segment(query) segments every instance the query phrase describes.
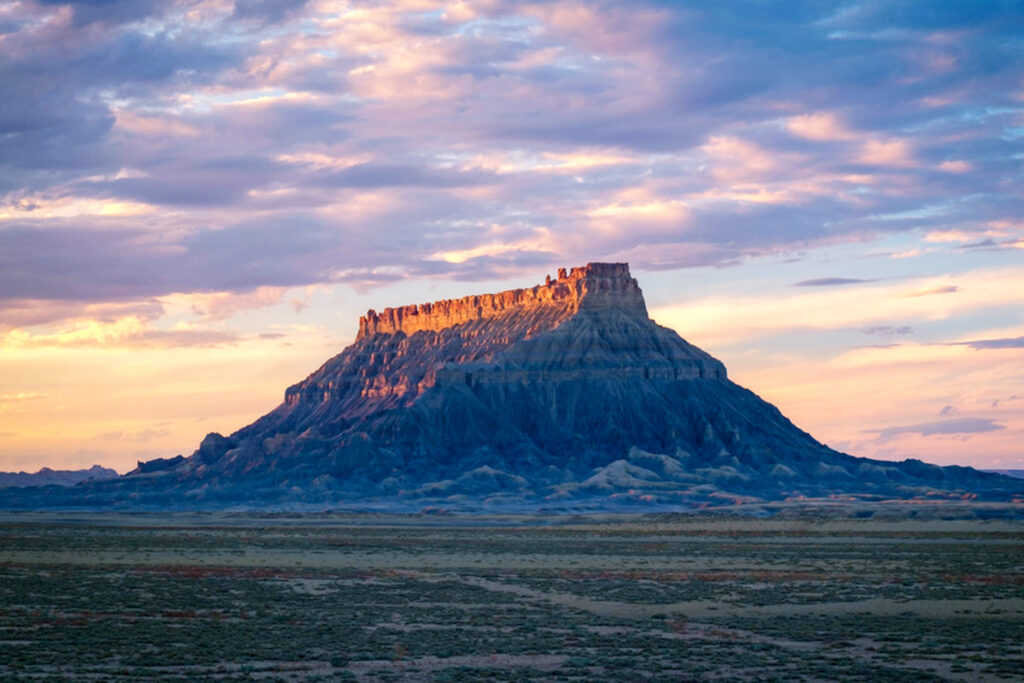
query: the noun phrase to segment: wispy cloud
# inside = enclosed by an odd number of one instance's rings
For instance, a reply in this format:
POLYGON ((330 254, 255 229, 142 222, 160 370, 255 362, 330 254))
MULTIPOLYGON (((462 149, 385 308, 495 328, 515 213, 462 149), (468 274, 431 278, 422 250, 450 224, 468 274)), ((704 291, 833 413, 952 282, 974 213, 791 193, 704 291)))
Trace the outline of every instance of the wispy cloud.
POLYGON ((968 346, 974 349, 1019 349, 1024 348, 1024 336, 1020 337, 1012 338, 983 339, 960 342, 955 342, 956 344, 968 346))
POLYGON ((793 286, 800 287, 840 286, 843 285, 857 284, 875 281, 873 280, 850 278, 831 277, 824 278, 804 280, 794 283, 793 286))
POLYGON ((991 419, 985 418, 974 418, 966 417, 919 424, 891 427, 876 431, 881 439, 889 439, 896 436, 906 434, 915 434, 923 436, 973 434, 1005 429, 1005 427, 991 419))
POLYGON ((814 330, 865 329, 898 320, 914 323, 943 320, 970 312, 1016 306, 1024 303, 1024 271, 1013 267, 983 271, 970 271, 953 277, 919 278, 911 280, 850 283, 841 286, 801 287, 798 293, 786 295, 776 292, 737 296, 715 295, 654 309, 657 318, 681 329, 707 345, 749 343, 757 339, 799 329, 814 330))
POLYGON ((909 298, 947 294, 953 294, 960 291, 959 286, 947 285, 946 286, 932 287, 913 291, 902 294, 903 297, 909 298))
POLYGON ((0 403, 6 403, 38 400, 47 398, 48 394, 33 392, 17 392, 19 393, 6 394, 0 395, 0 403))
POLYGON ((915 333, 915 328, 908 326, 873 325, 861 329, 864 334, 889 337, 910 335, 915 333))
POLYGON ((108 347, 115 348, 138 347, 180 347, 184 346, 201 347, 234 344, 240 340, 236 333, 209 329, 154 329, 143 319, 136 316, 130 316, 108 322, 93 320, 79 320, 64 328, 51 333, 41 332, 31 332, 20 328, 11 330, 0 336, 0 346, 9 349, 27 349, 49 347, 108 347))

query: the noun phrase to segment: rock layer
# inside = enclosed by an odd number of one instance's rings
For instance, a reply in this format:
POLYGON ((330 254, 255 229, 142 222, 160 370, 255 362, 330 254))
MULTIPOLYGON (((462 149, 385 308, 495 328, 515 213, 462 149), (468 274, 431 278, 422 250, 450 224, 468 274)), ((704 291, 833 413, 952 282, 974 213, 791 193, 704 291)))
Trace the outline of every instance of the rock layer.
POLYGON ((539 309, 551 309, 543 318, 562 319, 583 309, 594 310, 618 308, 646 317, 646 307, 637 281, 631 277, 627 263, 590 263, 585 266, 559 270, 557 280, 548 276, 545 284, 526 289, 517 289, 491 294, 469 296, 458 299, 386 309, 379 314, 372 310, 360 318, 357 340, 377 334, 394 334, 400 332, 411 335, 421 331, 437 331, 478 321, 515 317, 530 317, 539 309))

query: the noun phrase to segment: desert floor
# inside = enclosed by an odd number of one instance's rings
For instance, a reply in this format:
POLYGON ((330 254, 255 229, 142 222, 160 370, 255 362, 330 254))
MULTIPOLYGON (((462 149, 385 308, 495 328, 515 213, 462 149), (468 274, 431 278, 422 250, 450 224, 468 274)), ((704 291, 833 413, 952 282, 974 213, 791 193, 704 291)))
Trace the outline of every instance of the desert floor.
POLYGON ((1024 522, 1005 520, 758 519, 708 516, 472 517, 339 515, 5 513, 0 516, 0 679, 126 679, 417 680, 1024 680, 1024 522))

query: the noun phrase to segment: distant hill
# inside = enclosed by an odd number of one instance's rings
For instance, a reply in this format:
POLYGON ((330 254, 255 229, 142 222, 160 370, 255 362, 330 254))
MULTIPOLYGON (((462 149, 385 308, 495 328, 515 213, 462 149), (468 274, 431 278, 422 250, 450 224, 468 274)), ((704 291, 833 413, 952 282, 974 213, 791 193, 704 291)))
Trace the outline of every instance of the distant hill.
POLYGON ((1016 478, 1024 479, 1024 469, 994 469, 990 470, 985 470, 983 471, 997 473, 1016 478))
POLYGON ((247 507, 305 505, 417 510, 426 507, 469 509, 608 509, 626 506, 698 507, 830 497, 843 499, 1024 500, 1024 481, 965 467, 940 467, 915 460, 892 462, 855 457, 832 450, 792 424, 776 407, 728 379, 723 363, 649 318, 643 295, 627 264, 593 264, 571 269, 534 287, 366 313, 354 343, 284 394, 284 402, 268 414, 228 436, 209 434, 191 456, 152 460, 119 479, 84 483, 58 495, 4 492, 0 507, 107 506, 247 507))
POLYGON ((7 472, 0 472, 0 488, 13 487, 27 487, 57 485, 62 486, 72 486, 81 482, 89 480, 97 481, 115 478, 120 476, 115 470, 94 465, 88 469, 76 470, 55 470, 45 467, 34 473, 20 472, 13 473, 7 472))

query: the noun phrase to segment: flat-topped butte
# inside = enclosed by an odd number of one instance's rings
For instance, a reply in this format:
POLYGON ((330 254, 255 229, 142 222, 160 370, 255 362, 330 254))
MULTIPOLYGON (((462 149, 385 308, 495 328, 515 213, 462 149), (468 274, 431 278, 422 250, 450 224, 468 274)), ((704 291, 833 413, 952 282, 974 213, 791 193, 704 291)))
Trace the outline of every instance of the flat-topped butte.
POLYGON ((628 263, 589 263, 585 266, 559 269, 555 280, 548 276, 545 283, 529 288, 519 288, 492 294, 473 295, 460 298, 385 309, 379 313, 371 309, 359 319, 359 332, 356 340, 376 334, 413 333, 425 330, 436 331, 473 321, 500 316, 518 310, 541 306, 551 306, 563 309, 569 314, 584 308, 618 307, 646 315, 646 307, 637 281, 631 276, 628 263))
POLYGON ((914 460, 891 462, 854 457, 831 449, 791 423, 776 407, 728 379, 723 363, 649 318, 640 288, 626 264, 595 263, 565 271, 534 287, 367 313, 355 342, 286 391, 283 402, 261 418, 227 436, 209 434, 191 456, 150 460, 125 477, 60 490, 28 489, 0 493, 0 507, 176 506, 194 507, 314 505, 406 510, 437 506, 470 510, 593 510, 739 505, 833 496, 863 500, 979 500, 1024 504, 1024 481, 962 467, 939 467, 914 460))

